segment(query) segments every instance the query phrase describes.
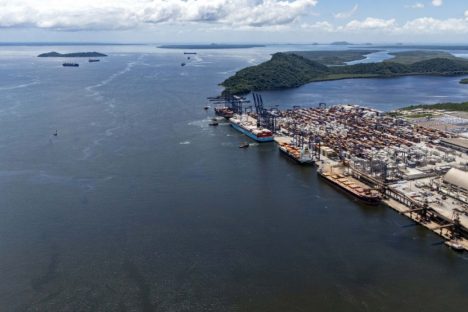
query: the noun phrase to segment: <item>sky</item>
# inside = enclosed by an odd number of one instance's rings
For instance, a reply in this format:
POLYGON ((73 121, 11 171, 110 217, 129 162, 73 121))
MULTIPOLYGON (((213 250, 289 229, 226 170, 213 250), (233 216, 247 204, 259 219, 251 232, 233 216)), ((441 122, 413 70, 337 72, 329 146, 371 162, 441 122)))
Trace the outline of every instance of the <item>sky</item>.
POLYGON ((132 43, 209 43, 213 42, 260 43, 324 43, 336 41, 387 43, 468 43, 468 0, 244 0, 0 0, 0 42, 109 42, 132 43))

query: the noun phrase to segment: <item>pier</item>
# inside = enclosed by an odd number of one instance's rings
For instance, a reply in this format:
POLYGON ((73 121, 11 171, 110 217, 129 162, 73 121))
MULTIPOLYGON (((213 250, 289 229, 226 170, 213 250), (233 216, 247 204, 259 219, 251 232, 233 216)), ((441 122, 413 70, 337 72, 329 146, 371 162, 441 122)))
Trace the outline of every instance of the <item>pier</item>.
POLYGON ((302 165, 314 163, 320 175, 333 184, 354 196, 368 203, 378 201, 384 204, 444 238, 449 247, 459 250, 468 250, 468 153, 464 150, 447 145, 446 142, 457 142, 458 146, 468 144, 468 139, 461 138, 455 133, 422 126, 397 117, 368 108, 354 105, 341 105, 328 107, 323 103, 314 108, 295 107, 285 111, 264 108, 261 95, 253 94, 255 111, 246 99, 237 97, 227 97, 222 104, 235 111, 234 120, 242 120, 261 129, 269 129, 274 135, 274 140, 283 154, 292 158, 302 165))

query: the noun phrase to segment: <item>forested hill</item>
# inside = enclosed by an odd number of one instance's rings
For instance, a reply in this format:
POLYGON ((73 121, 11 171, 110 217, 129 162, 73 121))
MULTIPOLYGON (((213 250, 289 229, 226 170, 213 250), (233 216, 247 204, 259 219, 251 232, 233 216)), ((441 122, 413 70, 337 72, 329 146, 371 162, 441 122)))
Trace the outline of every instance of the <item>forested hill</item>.
POLYGON ((464 60, 459 58, 435 58, 407 64, 388 61, 379 63, 366 63, 353 65, 335 66, 330 67, 293 53, 275 53, 270 60, 256 66, 248 67, 239 71, 233 76, 224 81, 221 85, 225 87, 225 93, 236 94, 242 94, 252 91, 271 90, 297 87, 310 82, 318 81, 361 78, 383 78, 414 75, 436 75, 443 76, 468 74, 468 60, 464 60))

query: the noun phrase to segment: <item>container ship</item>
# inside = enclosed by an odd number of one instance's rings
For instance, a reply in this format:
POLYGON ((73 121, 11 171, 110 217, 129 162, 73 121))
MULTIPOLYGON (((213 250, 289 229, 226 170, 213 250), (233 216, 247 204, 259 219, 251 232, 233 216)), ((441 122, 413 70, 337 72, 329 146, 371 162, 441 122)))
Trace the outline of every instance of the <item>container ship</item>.
POLYGON ((234 116, 234 112, 228 107, 215 107, 214 110, 216 115, 221 116, 227 119, 229 119, 233 117, 234 116))
POLYGON ((379 192, 364 186, 359 185, 355 182, 351 181, 342 174, 336 174, 329 172, 322 172, 321 170, 317 170, 318 174, 325 179, 330 182, 334 185, 338 187, 362 201, 369 204, 378 204, 381 202, 382 198, 379 192))
POLYGON ((254 118, 247 116, 243 116, 247 119, 243 121, 243 117, 236 116, 231 118, 230 117, 231 126, 235 129, 244 134, 250 138, 258 142, 273 142, 273 133, 269 130, 264 128, 258 127, 254 118))
POLYGON ((77 63, 72 63, 66 62, 62 64, 62 66, 67 67, 79 67, 79 64, 77 63))
POLYGON ((282 153, 291 158, 300 164, 305 165, 310 165, 314 164, 314 159, 312 154, 310 150, 307 146, 305 146, 301 148, 288 143, 283 143, 279 144, 279 149, 282 153))

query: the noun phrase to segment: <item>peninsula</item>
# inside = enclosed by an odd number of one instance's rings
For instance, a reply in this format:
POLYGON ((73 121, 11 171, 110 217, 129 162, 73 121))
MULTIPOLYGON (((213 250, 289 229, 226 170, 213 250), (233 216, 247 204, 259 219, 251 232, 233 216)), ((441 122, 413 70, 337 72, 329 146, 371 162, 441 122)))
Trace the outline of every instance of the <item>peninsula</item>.
MULTIPOLYGON (((251 91, 274 90, 298 87, 308 83, 320 81, 362 78, 386 78, 415 75, 429 75, 448 76, 468 74, 468 60, 456 57, 448 53, 440 52, 430 52, 414 51, 393 53, 394 58, 383 62, 375 63, 364 63, 352 65, 334 66, 326 66, 331 62, 323 57, 323 51, 316 55, 312 52, 299 52, 275 53, 270 60, 255 66, 248 67, 239 71, 233 76, 225 80, 221 85, 225 87, 225 93, 234 94, 244 94, 251 91)), ((336 60, 331 63, 342 63, 349 60, 349 55, 354 53, 359 59, 359 55, 368 51, 355 52, 349 51, 334 52, 330 51, 330 55, 336 60)))
POLYGON ((43 53, 38 55, 38 57, 83 57, 87 58, 92 57, 106 57, 107 55, 102 53, 96 52, 84 52, 64 53, 60 53, 53 51, 54 52, 43 53))
POLYGON ((432 110, 441 110, 457 112, 468 112, 468 102, 465 102, 461 103, 446 103, 430 104, 414 105, 399 109, 405 111, 409 111, 417 109, 432 110))

